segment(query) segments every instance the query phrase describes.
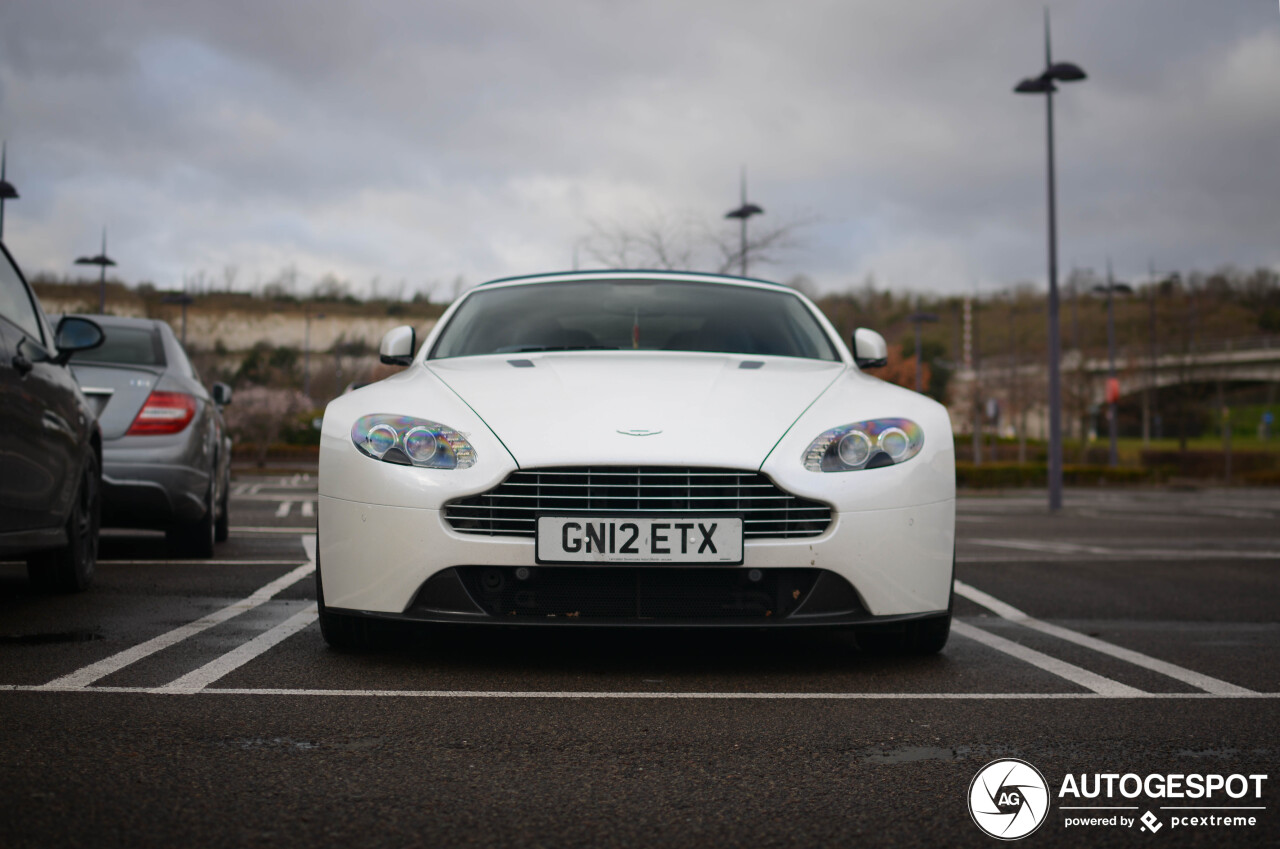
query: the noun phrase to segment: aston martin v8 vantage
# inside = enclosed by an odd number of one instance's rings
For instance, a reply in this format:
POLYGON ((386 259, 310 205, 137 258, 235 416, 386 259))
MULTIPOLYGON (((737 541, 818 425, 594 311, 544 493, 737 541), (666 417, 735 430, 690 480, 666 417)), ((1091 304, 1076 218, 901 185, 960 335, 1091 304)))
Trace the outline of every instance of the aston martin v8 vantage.
POLYGON ((323 419, 320 455, 317 585, 322 635, 335 648, 367 647, 384 620, 562 627, 852 627, 864 648, 917 653, 939 652, 950 631, 955 529, 954 448, 949 416, 938 402, 868 374, 887 357, 884 338, 865 328, 854 332, 851 351, 813 303, 789 287, 758 280, 688 273, 614 271, 555 274, 498 280, 473 288, 448 309, 419 348, 412 327, 395 328, 382 340, 381 358, 405 370, 331 401, 323 419))

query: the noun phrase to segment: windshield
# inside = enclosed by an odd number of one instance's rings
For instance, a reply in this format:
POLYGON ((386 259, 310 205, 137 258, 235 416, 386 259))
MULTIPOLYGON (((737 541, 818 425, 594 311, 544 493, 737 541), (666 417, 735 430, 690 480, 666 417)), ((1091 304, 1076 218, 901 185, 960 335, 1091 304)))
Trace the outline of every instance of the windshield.
POLYGON ((130 365, 161 366, 166 364, 162 344, 158 331, 150 328, 136 328, 109 326, 104 329, 105 339, 101 346, 93 349, 75 352, 70 359, 79 362, 98 362, 130 365))
POLYGON ((472 293, 459 308, 441 334, 430 355, 432 359, 475 355, 574 350, 656 350, 713 352, 792 357, 835 361, 840 359, 820 324, 800 299, 789 292, 723 284, 663 281, 607 281, 593 280, 511 286, 472 293))

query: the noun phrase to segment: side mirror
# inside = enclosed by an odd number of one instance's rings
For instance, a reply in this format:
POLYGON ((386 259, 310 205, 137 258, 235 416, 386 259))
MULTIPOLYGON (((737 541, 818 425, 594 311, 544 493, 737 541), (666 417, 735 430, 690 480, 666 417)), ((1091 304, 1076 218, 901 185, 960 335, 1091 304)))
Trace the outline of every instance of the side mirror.
POLYGON ((231 403, 233 394, 232 389, 228 384, 221 382, 215 382, 211 388, 211 396, 216 405, 224 407, 231 403))
POLYGON ((852 337, 852 346, 855 362, 859 368, 867 369, 886 366, 888 362, 887 343, 881 334, 867 328, 857 328, 852 337))
POLYGON ((66 363, 74 353, 96 348, 102 345, 106 337, 100 326, 92 320, 68 315, 59 321, 55 337, 55 347, 59 350, 55 361, 61 364, 66 363))
POLYGON ((404 325, 394 328, 385 335, 381 341, 379 354, 381 363, 392 365, 408 366, 412 361, 416 345, 416 333, 411 326, 404 325))

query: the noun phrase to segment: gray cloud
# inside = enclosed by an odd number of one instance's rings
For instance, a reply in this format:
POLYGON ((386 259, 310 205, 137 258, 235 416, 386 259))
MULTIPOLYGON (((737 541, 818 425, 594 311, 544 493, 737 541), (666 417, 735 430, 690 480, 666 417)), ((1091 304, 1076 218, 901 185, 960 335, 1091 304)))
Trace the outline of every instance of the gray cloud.
MULTIPOLYGON (((65 273, 107 223, 123 276, 176 286, 184 273, 236 265, 246 283, 294 263, 311 280, 328 271, 357 281, 480 279, 564 267, 593 220, 642 220, 653 212, 717 219, 736 199, 738 165, 749 164, 753 197, 773 220, 813 215, 803 246, 767 272, 779 278, 805 272, 823 289, 842 288, 872 272, 895 287, 951 291, 1044 277, 1043 103, 1011 94, 1013 83, 1041 68, 1040 9, 1007 0, 897 4, 866 2, 627 4, 565 0, 455 4, 383 3, 51 3, 16 0, 0 8, 0 135, 10 139, 10 175, 24 196, 7 210, 6 240, 28 269, 65 273)), ((1280 126, 1280 14, 1271 4, 1151 0, 1110 5, 1075 0, 1054 6, 1055 54, 1085 66, 1091 80, 1065 89, 1058 101, 1063 262, 1098 266, 1109 255, 1134 274, 1152 257, 1166 267, 1280 264, 1274 217, 1280 182, 1273 155, 1280 126)))

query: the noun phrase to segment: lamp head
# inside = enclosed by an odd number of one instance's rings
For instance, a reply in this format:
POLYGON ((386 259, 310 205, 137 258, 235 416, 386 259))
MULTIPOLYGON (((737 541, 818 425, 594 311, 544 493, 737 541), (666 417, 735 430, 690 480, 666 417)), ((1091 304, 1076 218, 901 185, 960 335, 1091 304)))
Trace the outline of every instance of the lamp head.
POLYGON ((1041 94, 1051 92, 1056 90, 1052 80, 1042 75, 1039 77, 1030 77, 1022 80, 1014 89, 1015 93, 1028 94, 1041 94))
POLYGON ((744 205, 725 214, 725 218, 734 219, 745 219, 757 214, 761 214, 765 211, 760 207, 754 204, 744 204, 744 205))
POLYGON ((1072 82, 1084 80, 1088 77, 1083 70, 1078 66, 1072 63, 1063 62, 1065 63, 1054 63, 1045 73, 1044 75, 1061 82, 1072 82))

